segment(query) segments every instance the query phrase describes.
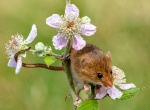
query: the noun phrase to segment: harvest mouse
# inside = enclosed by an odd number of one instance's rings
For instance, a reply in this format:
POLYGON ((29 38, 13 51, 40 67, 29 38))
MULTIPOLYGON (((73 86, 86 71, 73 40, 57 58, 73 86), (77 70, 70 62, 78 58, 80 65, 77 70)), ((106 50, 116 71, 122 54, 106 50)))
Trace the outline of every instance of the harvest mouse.
POLYGON ((80 50, 76 50, 72 49, 70 55, 71 67, 72 75, 75 81, 75 83, 77 87, 77 93, 79 94, 82 89, 83 89, 85 84, 99 85, 106 87, 111 87, 113 84, 113 78, 111 68, 111 56, 110 52, 107 52, 106 54, 101 50, 95 46, 91 44, 87 44, 84 48, 80 50))

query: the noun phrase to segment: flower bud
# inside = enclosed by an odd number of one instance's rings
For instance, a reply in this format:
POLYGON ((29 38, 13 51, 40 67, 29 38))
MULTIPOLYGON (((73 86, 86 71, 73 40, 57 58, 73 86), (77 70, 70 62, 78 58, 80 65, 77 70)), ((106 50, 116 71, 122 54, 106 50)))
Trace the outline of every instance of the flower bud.
POLYGON ((91 19, 89 17, 85 16, 83 18, 82 16, 81 22, 84 23, 90 23, 91 21, 91 19))
POLYGON ((38 51, 43 51, 45 47, 45 46, 42 42, 38 42, 35 46, 35 50, 38 51))
POLYGON ((45 46, 44 50, 45 54, 50 54, 48 55, 52 54, 52 50, 50 46, 45 46))

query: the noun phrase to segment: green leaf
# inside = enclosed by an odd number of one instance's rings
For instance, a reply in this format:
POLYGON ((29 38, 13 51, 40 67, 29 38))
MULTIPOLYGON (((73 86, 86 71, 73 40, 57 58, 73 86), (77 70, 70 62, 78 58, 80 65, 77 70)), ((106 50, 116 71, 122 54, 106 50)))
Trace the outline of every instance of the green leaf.
POLYGON ((44 57, 44 60, 45 62, 48 67, 56 61, 56 58, 53 56, 48 56, 44 57))
POLYGON ((128 99, 136 95, 141 89, 137 88, 132 88, 128 90, 123 90, 122 92, 123 94, 121 98, 120 97, 121 100, 128 99))
POLYGON ((84 101, 78 105, 77 109, 80 110, 98 110, 98 104, 97 100, 86 100, 84 101))

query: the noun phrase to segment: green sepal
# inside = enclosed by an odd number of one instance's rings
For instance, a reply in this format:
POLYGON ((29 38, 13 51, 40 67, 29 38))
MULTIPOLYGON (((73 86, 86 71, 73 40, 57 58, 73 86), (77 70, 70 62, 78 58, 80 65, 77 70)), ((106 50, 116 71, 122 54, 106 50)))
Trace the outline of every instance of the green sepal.
POLYGON ((44 61, 48 67, 56 61, 56 58, 53 56, 46 56, 45 58, 44 56, 44 61))
POLYGON ((19 55, 22 56, 20 57, 26 58, 26 52, 19 55))
POLYGON ((84 101, 77 106, 77 110, 98 110, 98 104, 97 100, 86 100, 84 101))
POLYGON ((37 55, 40 57, 45 57, 44 52, 37 52, 37 55))
POLYGON ((123 96, 119 99, 122 100, 128 99, 134 96, 141 90, 143 89, 136 88, 132 88, 128 90, 122 90, 123 95, 121 95, 123 96))

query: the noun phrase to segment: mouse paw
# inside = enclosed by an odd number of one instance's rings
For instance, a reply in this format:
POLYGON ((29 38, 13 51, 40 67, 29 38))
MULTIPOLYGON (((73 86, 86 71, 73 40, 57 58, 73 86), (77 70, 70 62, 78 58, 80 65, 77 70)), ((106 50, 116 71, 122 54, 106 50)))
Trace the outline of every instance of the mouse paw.
POLYGON ((75 106, 78 106, 83 100, 79 97, 78 97, 74 103, 75 106))
POLYGON ((90 85, 88 83, 84 83, 84 89, 86 94, 89 94, 90 92, 90 85))

